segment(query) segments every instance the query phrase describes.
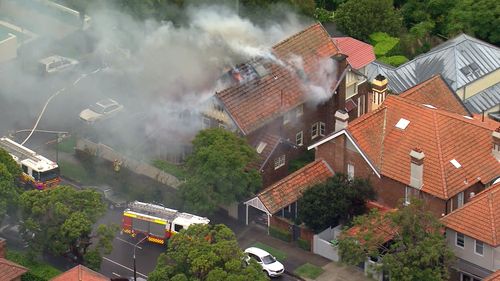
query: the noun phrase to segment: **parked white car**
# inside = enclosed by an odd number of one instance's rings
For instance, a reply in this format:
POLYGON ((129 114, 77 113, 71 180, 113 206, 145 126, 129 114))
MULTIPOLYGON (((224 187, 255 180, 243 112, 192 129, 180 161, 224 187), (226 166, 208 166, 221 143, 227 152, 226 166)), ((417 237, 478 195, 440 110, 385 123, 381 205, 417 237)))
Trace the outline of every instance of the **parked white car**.
POLYGON ((275 277, 279 276, 284 272, 284 268, 283 264, 279 262, 276 258, 264 250, 256 247, 250 247, 245 250, 247 257, 247 263, 250 258, 254 259, 262 266, 263 270, 267 273, 269 277, 275 277))
POLYGON ((89 123, 93 123, 99 120, 106 119, 116 114, 124 109, 124 106, 112 99, 108 98, 97 102, 96 104, 90 106, 90 108, 84 109, 79 115, 81 119, 89 123))
POLYGON ((47 57, 40 60, 39 61, 40 66, 41 68, 41 72, 47 74, 64 71, 64 70, 68 70, 73 68, 80 63, 78 62, 80 61, 73 59, 57 55, 52 55, 54 56, 47 57))

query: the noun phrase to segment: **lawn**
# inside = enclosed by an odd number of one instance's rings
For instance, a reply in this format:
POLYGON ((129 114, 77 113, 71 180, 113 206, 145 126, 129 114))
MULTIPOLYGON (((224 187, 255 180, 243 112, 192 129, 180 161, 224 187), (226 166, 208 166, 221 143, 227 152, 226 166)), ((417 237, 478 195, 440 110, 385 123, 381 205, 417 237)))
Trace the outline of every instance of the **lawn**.
POLYGON ((282 262, 283 261, 287 258, 286 254, 283 252, 279 250, 265 244, 258 242, 257 242, 251 246, 256 247, 264 250, 268 252, 272 255, 278 260, 282 262))
POLYGON ((187 178, 187 173, 183 166, 173 164, 169 162, 162 160, 153 160, 151 164, 155 167, 178 178, 179 180, 183 180, 187 178))
POLYGON ((89 181, 89 176, 87 172, 82 165, 62 160, 61 159, 58 163, 61 171, 61 175, 63 176, 79 182, 85 184, 89 181))
POLYGON ((17 251, 9 250, 6 256, 8 260, 12 261, 21 265, 29 269, 29 273, 39 278, 38 280, 48 280, 60 274, 62 272, 57 269, 46 263, 38 261, 30 261, 24 253, 17 251))
POLYGON ((302 265, 295 270, 294 273, 299 276, 311 279, 315 279, 325 271, 321 268, 308 263, 306 263, 302 265))
POLYGON ((76 145, 76 137, 72 136, 69 137, 64 139, 59 143, 59 144, 57 148, 60 151, 58 152, 72 153, 70 154, 74 153, 74 148, 76 145))

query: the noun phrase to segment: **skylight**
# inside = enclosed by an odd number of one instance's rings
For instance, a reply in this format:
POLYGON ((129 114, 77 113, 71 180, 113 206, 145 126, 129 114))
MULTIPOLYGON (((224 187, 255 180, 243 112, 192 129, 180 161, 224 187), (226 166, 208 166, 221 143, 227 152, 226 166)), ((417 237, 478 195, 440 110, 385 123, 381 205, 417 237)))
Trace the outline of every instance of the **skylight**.
POLYGON ((436 107, 432 105, 428 104, 423 104, 424 106, 432 109, 436 109, 436 107))
POLYGON ((258 154, 262 153, 262 152, 265 148, 267 145, 268 144, 264 142, 260 142, 256 149, 256 150, 258 154))
POLYGON ((410 121, 403 118, 401 118, 397 123, 395 126, 400 129, 404 130, 409 125, 410 121))
POLYGON ((469 116, 462 116, 465 118, 471 120, 473 120, 473 118, 469 116))
POLYGON ((457 169, 461 167, 461 165, 456 159, 452 159, 451 161, 450 159, 450 163, 456 167, 454 168, 458 168, 457 169))

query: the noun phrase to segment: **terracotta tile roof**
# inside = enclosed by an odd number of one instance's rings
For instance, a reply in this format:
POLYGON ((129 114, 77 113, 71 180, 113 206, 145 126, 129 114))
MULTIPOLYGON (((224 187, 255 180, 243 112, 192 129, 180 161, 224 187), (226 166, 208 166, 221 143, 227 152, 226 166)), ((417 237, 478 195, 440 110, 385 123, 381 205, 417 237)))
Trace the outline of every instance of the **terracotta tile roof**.
POLYGON ((410 100, 424 104, 428 104, 438 108, 466 116, 470 116, 470 114, 466 108, 453 91, 449 87, 443 79, 441 75, 438 74, 423 82, 405 91, 398 96, 400 96, 410 100))
POLYGON ((460 208, 454 211, 441 219, 446 226, 447 227, 488 244, 494 247, 500 246, 500 182, 476 195, 472 200, 460 208))
POLYGON ((491 130, 495 130, 500 127, 500 122, 496 121, 492 119, 487 116, 484 116, 484 119, 483 116, 480 114, 473 114, 473 118, 479 121, 483 122, 484 125, 489 127, 491 130))
POLYGON ((347 60, 349 64, 355 69, 359 69, 367 65, 372 62, 376 59, 373 48, 371 45, 358 40, 351 37, 336 37, 332 39, 339 50, 339 52, 347 56, 347 60))
MULTIPOLYGON (((244 134, 251 132, 296 106, 305 102, 306 100, 301 83, 301 79, 296 73, 289 70, 289 67, 267 60, 261 59, 251 63, 265 68, 268 73, 260 77, 255 77, 248 81, 234 85, 216 94, 244 134)), ((311 81, 314 81, 314 74, 319 66, 318 60, 331 57, 337 53, 337 49, 331 40, 328 34, 320 24, 315 24, 304 30, 275 45, 272 50, 276 58, 286 62, 292 56, 298 56, 302 58, 305 73, 311 81)))
POLYGON ((315 185, 326 181, 330 177, 334 175, 333 171, 324 160, 319 159, 309 164, 289 175, 283 179, 275 183, 258 194, 257 196, 261 201, 269 212, 273 214, 296 201, 300 198, 302 193, 309 188, 315 185))
POLYGON ((51 281, 109 281, 110 279, 105 276, 90 269, 82 265, 79 265, 51 279, 51 281))
POLYGON ((273 151, 277 146, 280 142, 280 137, 276 135, 267 133, 261 137, 256 139, 255 141, 251 142, 252 147, 256 148, 258 155, 258 160, 253 163, 249 166, 256 169, 261 169, 271 155, 273 151), (263 146, 262 150, 259 154, 259 146, 263 146))
MULTIPOLYGON (((373 227, 373 224, 378 223, 373 230, 374 238, 379 239, 378 243, 383 244, 387 242, 393 238, 396 232, 395 228, 391 226, 391 222, 389 219, 388 214, 397 211, 396 209, 389 208, 372 201, 368 201, 366 205, 370 209, 376 208, 382 217, 380 221, 375 220, 370 223, 373 227)), ((349 236, 355 236, 363 232, 363 234, 369 230, 358 226, 353 226, 345 231, 345 234, 349 236)), ((364 237, 361 234, 358 238, 364 237)), ((364 243, 364 241, 359 241, 360 243, 364 243)))
POLYGON ((500 270, 498 270, 484 279, 482 280, 484 281, 500 281, 500 270))
POLYGON ((479 181, 483 183, 488 183, 500 174, 500 164, 492 154, 492 130, 477 120, 423 105, 398 96, 389 96, 380 108, 355 120, 348 125, 347 129, 361 149, 381 174, 408 185, 410 181, 410 151, 415 148, 419 148, 425 153, 423 182, 422 191, 442 199, 448 199, 479 181), (394 126, 403 118, 410 121, 409 125, 404 130, 394 126), (453 158, 462 166, 458 169, 450 162, 453 158))
POLYGON ((28 269, 22 266, 8 260, 4 258, 0 258, 0 281, 10 281, 15 279, 19 277, 28 271, 28 269))

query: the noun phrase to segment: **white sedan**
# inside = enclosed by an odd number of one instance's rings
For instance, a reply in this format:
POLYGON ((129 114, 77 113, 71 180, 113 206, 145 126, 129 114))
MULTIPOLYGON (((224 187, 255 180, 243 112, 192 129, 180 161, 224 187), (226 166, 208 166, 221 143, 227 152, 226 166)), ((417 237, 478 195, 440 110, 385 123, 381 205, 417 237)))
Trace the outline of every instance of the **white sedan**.
POLYGON ((249 261, 248 259, 251 258, 255 259, 262 267, 264 271, 268 274, 269 277, 275 277, 279 276, 284 272, 284 268, 283 264, 276 260, 276 258, 264 250, 256 247, 249 247, 244 252, 248 255, 247 261, 249 261))
POLYGON ((123 110, 124 106, 112 99, 108 98, 97 102, 96 104, 90 106, 90 108, 84 109, 79 115, 81 119, 89 123, 93 123, 99 120, 107 119, 108 118, 123 110))

